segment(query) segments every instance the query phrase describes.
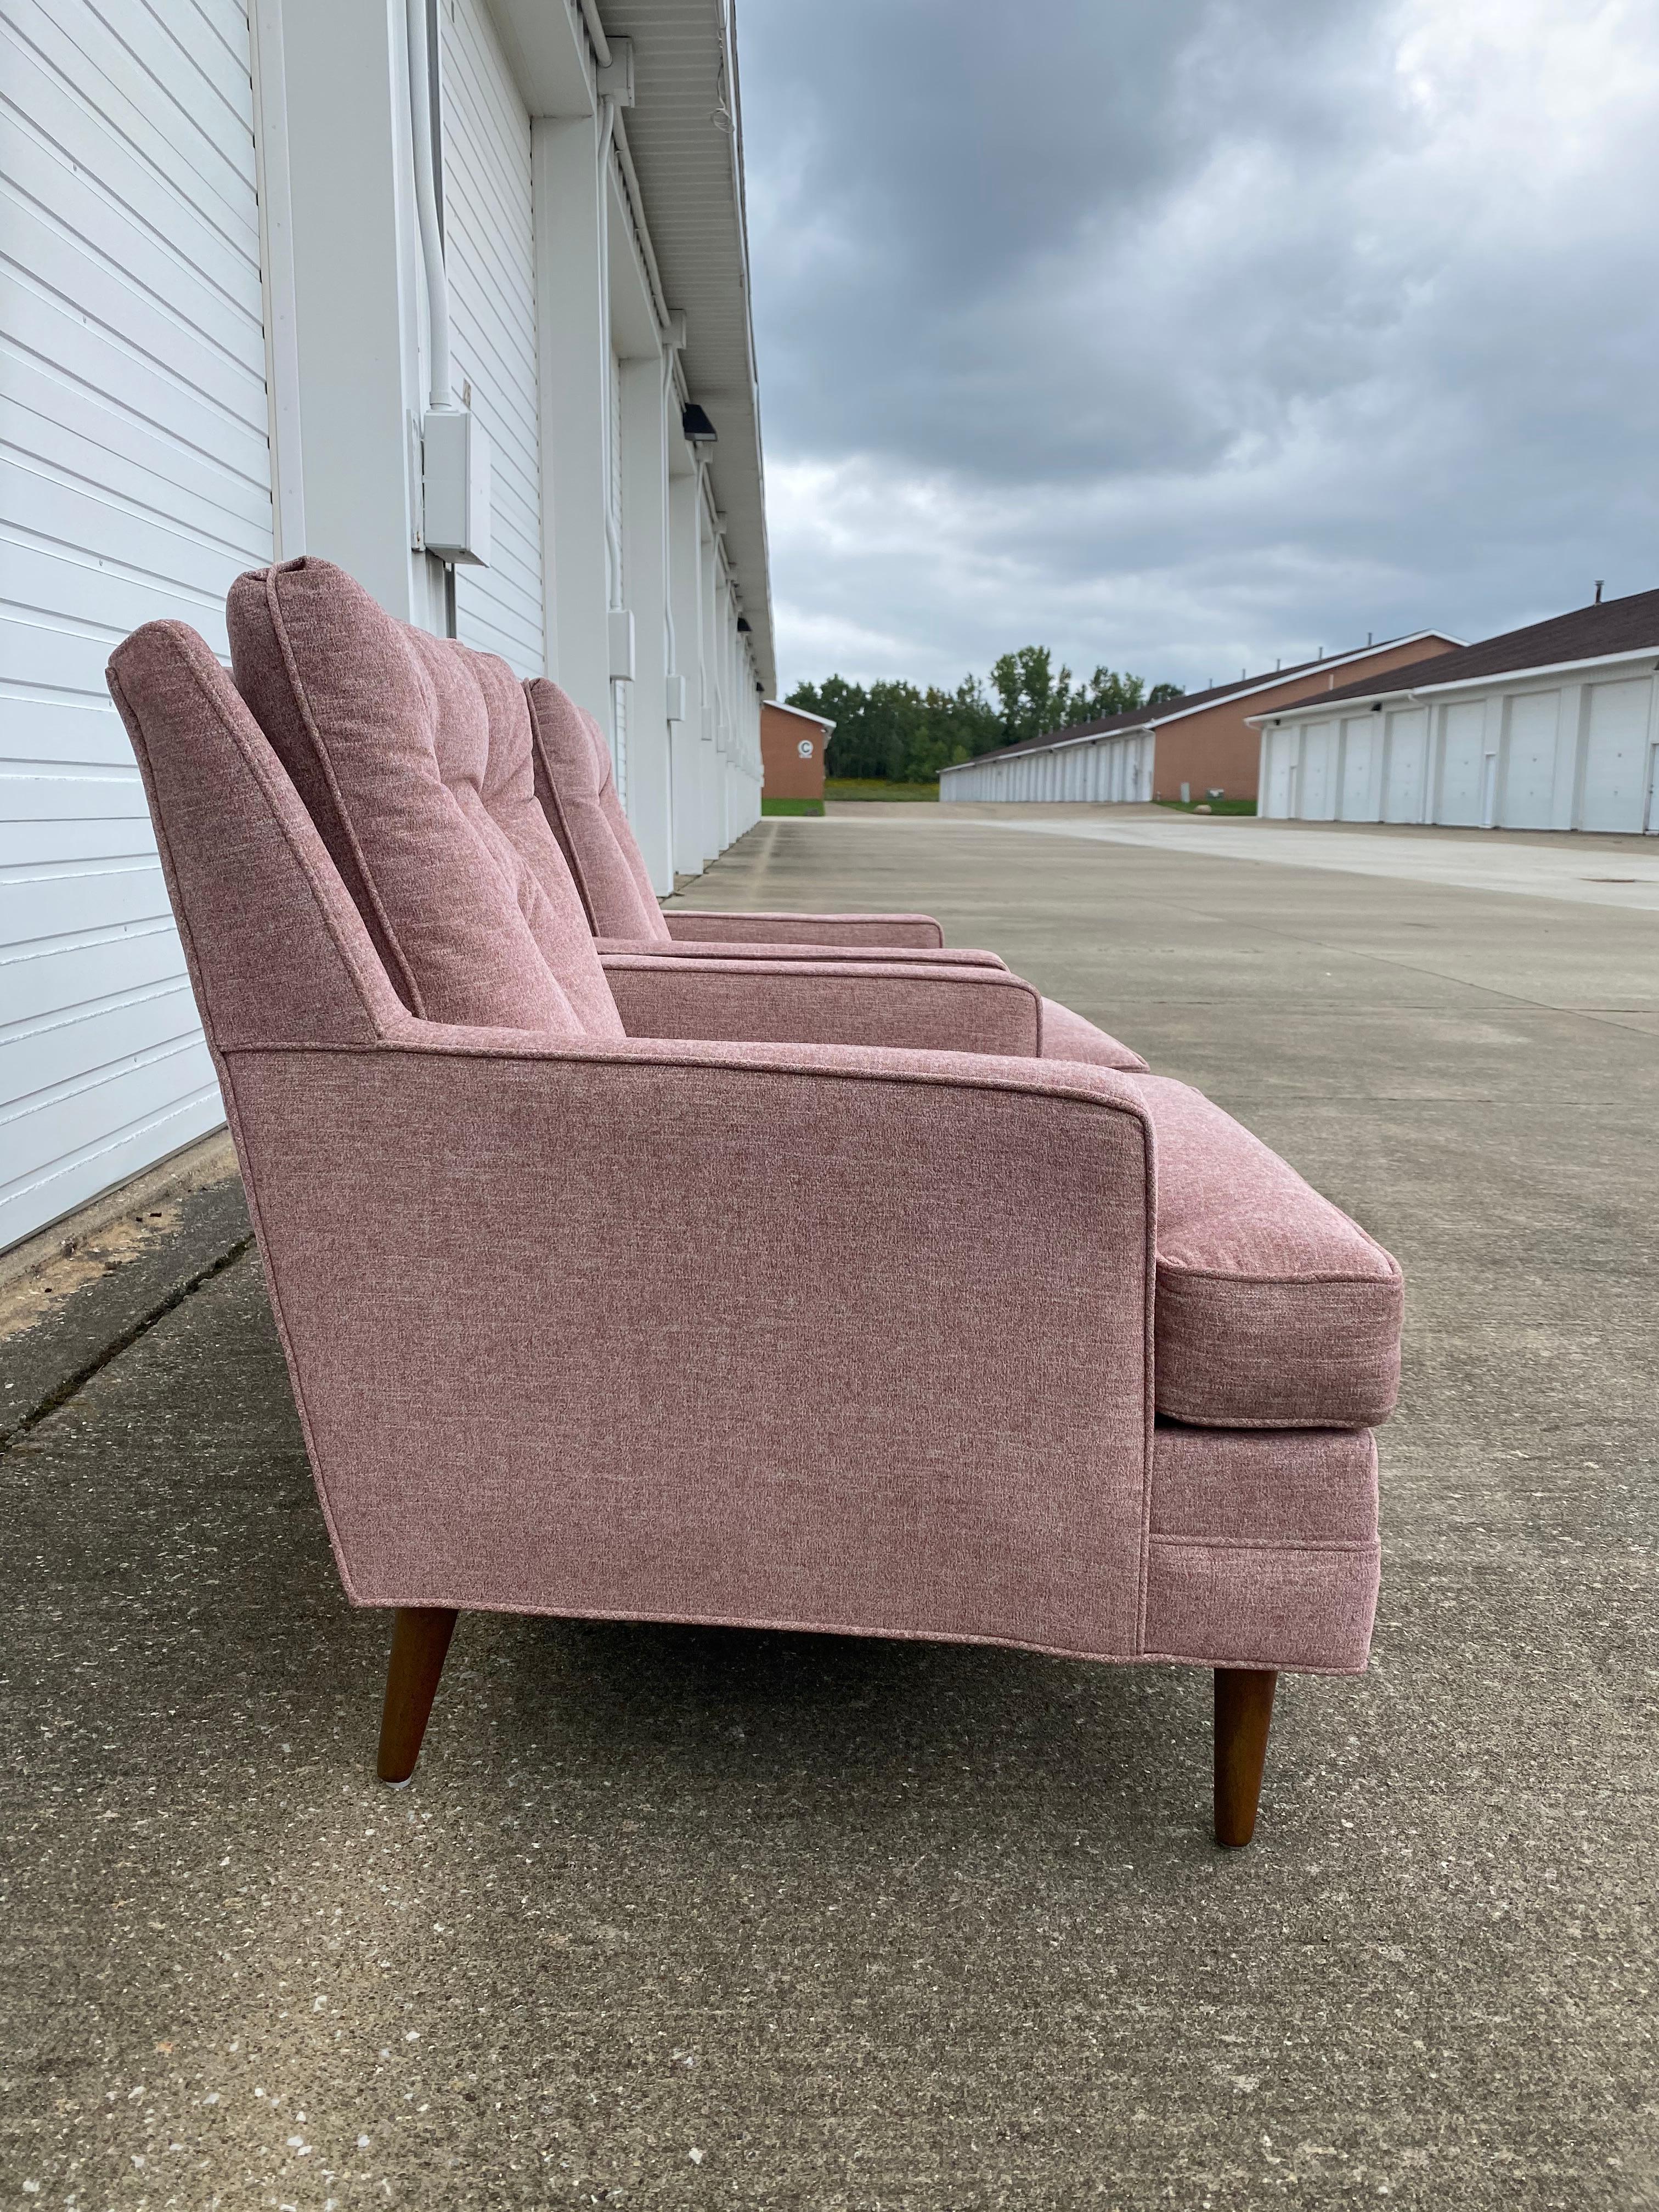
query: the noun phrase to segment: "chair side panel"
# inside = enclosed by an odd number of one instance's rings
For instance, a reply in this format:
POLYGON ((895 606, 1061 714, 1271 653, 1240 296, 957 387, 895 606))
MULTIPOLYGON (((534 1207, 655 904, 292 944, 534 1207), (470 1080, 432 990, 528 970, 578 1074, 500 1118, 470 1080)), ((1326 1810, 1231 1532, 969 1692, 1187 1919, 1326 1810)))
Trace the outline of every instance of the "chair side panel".
POLYGON ((241 1055, 231 1071, 246 1140, 267 1168, 266 1248, 315 1469, 347 1588, 356 1600, 983 1638, 1113 1657, 1134 1655, 1140 1601, 1149 1425, 1148 1147, 1135 1114, 1000 1090, 620 1062, 489 1060, 386 1051, 370 1055, 241 1055))

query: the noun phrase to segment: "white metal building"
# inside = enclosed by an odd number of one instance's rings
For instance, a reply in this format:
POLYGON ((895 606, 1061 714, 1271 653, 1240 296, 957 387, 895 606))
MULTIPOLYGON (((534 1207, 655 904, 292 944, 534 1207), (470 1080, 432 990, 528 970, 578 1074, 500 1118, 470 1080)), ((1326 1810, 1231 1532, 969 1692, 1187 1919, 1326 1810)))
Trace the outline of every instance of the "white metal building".
POLYGON ((1659 833, 1659 590, 1592 605, 1256 720, 1261 724, 1261 813, 1276 817, 1547 830, 1659 833))
POLYGON ((0 0, 6 102, 0 106, 0 1249, 197 1138, 223 1118, 163 888, 136 769, 102 681, 112 646, 148 618, 181 617, 223 652, 222 596, 242 568, 308 550, 346 566, 393 612, 552 674, 611 731, 618 781, 659 891, 704 865, 759 817, 759 699, 775 687, 731 0, 0 0), (447 398, 445 428, 468 418, 477 562, 447 563, 426 550, 441 504, 434 412, 447 398), (450 389, 439 383, 447 296, 450 389))
POLYGON ((1141 726, 1126 732, 1055 732, 1047 738, 946 768, 941 771, 939 796, 942 802, 1077 800, 1118 804, 1152 800, 1157 735, 1145 716, 1141 726))

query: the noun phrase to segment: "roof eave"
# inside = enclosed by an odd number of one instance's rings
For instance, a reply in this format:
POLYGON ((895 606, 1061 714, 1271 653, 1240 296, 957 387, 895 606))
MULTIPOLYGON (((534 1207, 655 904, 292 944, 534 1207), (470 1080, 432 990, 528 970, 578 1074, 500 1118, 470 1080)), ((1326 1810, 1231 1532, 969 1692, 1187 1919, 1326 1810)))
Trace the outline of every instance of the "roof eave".
POLYGON ((1312 698, 1244 718, 1249 725, 1256 726, 1293 719, 1320 718, 1334 707, 1343 709, 1364 708, 1392 700, 1413 699, 1507 683, 1534 680, 1600 666, 1621 665, 1644 659, 1659 660, 1659 644, 1585 657, 1568 661, 1498 670, 1440 684, 1420 683, 1389 690, 1312 698))

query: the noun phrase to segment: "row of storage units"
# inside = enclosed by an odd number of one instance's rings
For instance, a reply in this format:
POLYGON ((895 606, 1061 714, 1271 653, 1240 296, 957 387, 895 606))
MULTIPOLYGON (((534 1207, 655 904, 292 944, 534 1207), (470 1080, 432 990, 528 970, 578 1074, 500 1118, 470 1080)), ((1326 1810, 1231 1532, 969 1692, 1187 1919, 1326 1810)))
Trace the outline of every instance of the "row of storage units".
POLYGON ((1082 801, 1122 804, 1152 799, 1156 734, 1149 730, 1091 739, 1076 739, 961 764, 943 771, 940 781, 940 801, 1082 801))
POLYGON ((1513 680, 1440 698, 1408 695, 1397 704, 1384 700, 1339 716, 1317 711, 1276 719, 1261 730, 1261 813, 1279 818, 1659 834, 1659 689, 1652 666, 1635 671, 1620 665, 1563 681, 1513 680))
POLYGON ((759 817, 759 696, 774 684, 738 140, 708 124, 713 86, 736 81, 724 0, 0 0, 0 1249, 215 1128, 223 1109, 194 1008, 136 767, 103 682, 111 648, 149 619, 182 618, 224 655, 223 596, 240 570, 308 550, 339 562, 398 616, 503 655, 520 674, 550 672, 600 719, 658 890, 701 867, 759 817), (483 560, 434 554, 422 441, 438 376, 423 191, 434 186, 453 397, 489 453, 483 560))

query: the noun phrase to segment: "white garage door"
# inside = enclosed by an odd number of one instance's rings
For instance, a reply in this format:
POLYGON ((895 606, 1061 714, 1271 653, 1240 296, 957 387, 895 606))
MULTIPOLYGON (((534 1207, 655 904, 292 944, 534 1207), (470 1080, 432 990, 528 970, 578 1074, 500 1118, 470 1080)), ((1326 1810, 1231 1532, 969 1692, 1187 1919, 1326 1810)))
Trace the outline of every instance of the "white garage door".
POLYGON ((1297 733, 1292 729, 1276 729, 1268 733, 1264 813, 1273 818, 1289 818, 1294 815, 1296 801, 1296 763, 1297 733))
POLYGON ((530 117, 483 0, 455 0, 441 9, 445 261, 450 284, 453 362, 458 395, 464 383, 491 447, 491 558, 487 568, 461 565, 456 571, 457 629, 464 641, 505 657, 522 676, 545 669, 530 117))
POLYGON ((1335 815, 1337 725, 1333 722, 1311 724, 1303 730, 1299 778, 1299 811, 1303 819, 1328 821, 1335 815))
POLYGON ((191 998, 135 765, 102 681, 107 653, 129 629, 154 617, 183 617, 223 652, 222 596, 236 572, 272 557, 272 528, 249 28, 239 0, 134 0, 100 15, 86 0, 0 0, 0 58, 8 99, 0 110, 0 684, 6 702, 0 756, 0 1247, 11 1243, 219 1123, 222 1109, 191 998))
POLYGON ((1463 826, 1481 826, 1484 817, 1484 742, 1486 711, 1484 702, 1459 703, 1448 707, 1443 713, 1438 807, 1435 817, 1440 823, 1463 826))
POLYGON ((1370 714, 1347 719, 1343 726, 1342 763, 1340 817, 1346 821, 1372 821, 1377 818, 1376 749, 1381 729, 1381 716, 1370 714))
POLYGON ((1501 820, 1505 828, 1544 829, 1551 826, 1559 740, 1560 691, 1553 691, 1521 694, 1510 702, 1508 741, 1504 767, 1501 820))
POLYGON ((1637 831, 1643 830, 1647 787, 1648 731, 1652 693, 1651 678, 1598 684, 1589 687, 1580 824, 1584 830, 1637 831))
POLYGON ((1417 823, 1424 819, 1424 799, 1427 760, 1427 710, 1419 709, 1386 714, 1387 727, 1382 819, 1391 823, 1417 823))

